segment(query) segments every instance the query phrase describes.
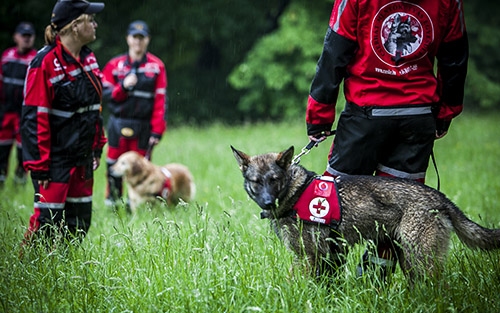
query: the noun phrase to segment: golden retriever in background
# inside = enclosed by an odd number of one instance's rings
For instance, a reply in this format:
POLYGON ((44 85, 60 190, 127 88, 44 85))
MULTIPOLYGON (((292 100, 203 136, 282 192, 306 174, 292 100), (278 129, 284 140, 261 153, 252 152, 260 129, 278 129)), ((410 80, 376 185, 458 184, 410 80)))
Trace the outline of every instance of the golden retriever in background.
POLYGON ((169 206, 174 206, 181 201, 188 202, 194 198, 195 192, 195 186, 193 177, 188 168, 182 164, 174 163, 167 164, 161 167, 154 164, 135 151, 128 151, 120 156, 117 161, 110 169, 112 175, 118 177, 122 177, 127 184, 128 194, 130 201, 130 209, 133 214, 139 205, 145 202, 150 202, 154 200, 158 197, 164 198, 169 206))

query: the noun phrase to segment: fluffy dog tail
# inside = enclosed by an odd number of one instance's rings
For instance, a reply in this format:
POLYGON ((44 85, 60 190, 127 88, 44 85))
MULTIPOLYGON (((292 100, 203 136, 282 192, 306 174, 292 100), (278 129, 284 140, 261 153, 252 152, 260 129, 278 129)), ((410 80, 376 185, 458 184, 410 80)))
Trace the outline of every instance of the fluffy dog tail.
POLYGON ((190 191, 191 189, 190 197, 190 201, 191 201, 195 198, 196 194, 196 186, 194 182, 192 180, 190 183, 190 191))
POLYGON ((478 224, 466 217, 464 213, 459 210, 455 205, 449 202, 448 209, 448 215, 458 237, 463 243, 469 247, 474 249, 489 250, 500 249, 500 229, 492 229, 486 228, 478 224))

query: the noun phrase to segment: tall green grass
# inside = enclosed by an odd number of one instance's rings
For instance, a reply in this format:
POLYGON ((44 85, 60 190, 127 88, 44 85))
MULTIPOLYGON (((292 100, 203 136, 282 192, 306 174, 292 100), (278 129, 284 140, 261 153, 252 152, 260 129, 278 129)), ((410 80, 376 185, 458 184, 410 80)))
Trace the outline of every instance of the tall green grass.
MULTIPOLYGON (((186 164, 193 172, 197 186, 196 202, 172 209, 156 206, 146 206, 133 217, 121 210, 115 212, 104 206, 105 167, 101 166, 95 176, 93 221, 88 235, 80 247, 67 250, 57 249, 48 253, 42 249, 27 251, 21 261, 18 256, 19 246, 32 210, 33 192, 31 186, 17 187, 9 180, 0 194, 0 312, 500 312, 500 253, 469 251, 454 236, 447 264, 440 280, 428 280, 410 286, 398 269, 390 285, 381 285, 371 273, 361 278, 355 278, 355 268, 364 247, 356 246, 336 278, 315 279, 290 270, 293 258, 271 231, 267 220, 260 220, 258 207, 248 199, 242 187, 242 178, 230 149, 230 145, 252 154, 282 150, 294 144, 297 153, 307 143, 303 120, 276 124, 267 123, 237 127, 215 125, 205 128, 171 128, 154 152, 153 163, 160 164, 177 161, 186 164)), ((442 190, 474 220, 488 227, 500 227, 500 160, 499 115, 480 116, 465 114, 452 123, 449 135, 437 142, 435 151, 438 164, 442 190)), ((330 143, 324 143, 302 158, 301 164, 319 173, 324 170, 330 143)), ((438 184, 436 174, 430 165, 427 184, 434 187, 438 184)))

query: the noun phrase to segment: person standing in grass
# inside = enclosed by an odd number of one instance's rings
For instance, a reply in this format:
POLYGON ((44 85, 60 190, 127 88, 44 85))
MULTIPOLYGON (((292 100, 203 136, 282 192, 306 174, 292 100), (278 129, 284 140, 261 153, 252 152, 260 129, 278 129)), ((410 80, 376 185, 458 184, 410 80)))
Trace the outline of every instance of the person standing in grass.
POLYGON ((101 72, 95 56, 87 45, 95 40, 97 24, 93 15, 103 10, 104 3, 92 3, 82 0, 59 0, 54 6, 50 25, 45 28, 45 38, 46 46, 40 50, 30 65, 27 73, 25 95, 21 118, 24 166, 30 171, 34 190, 34 213, 30 219, 29 228, 25 235, 25 242, 29 241, 38 233, 53 239, 62 234, 62 238, 69 240, 77 239, 81 240, 87 233, 91 224, 92 204, 93 172, 99 165, 103 147, 106 143, 101 114, 101 103, 102 95, 101 72))
POLYGON ((24 82, 28 66, 37 53, 34 48, 35 32, 33 24, 29 22, 20 22, 16 28, 13 37, 16 46, 9 48, 3 52, 1 59, 0 76, 1 77, 0 84, 0 187, 2 187, 7 177, 10 152, 14 142, 16 143, 17 163, 14 180, 15 184, 26 184, 26 172, 23 166, 22 155, 22 148, 20 132, 20 120, 23 97, 24 82))
POLYGON ((113 176, 109 169, 117 160, 120 155, 130 150, 136 151, 143 156, 150 158, 154 146, 158 144, 166 128, 167 94, 167 76, 164 64, 160 59, 147 50, 151 39, 148 25, 144 21, 138 20, 132 22, 129 26, 126 41, 129 47, 128 53, 115 57, 108 62, 103 69, 104 98, 110 113, 107 128, 109 139, 107 157, 107 178, 106 205, 113 206, 123 193, 122 178, 113 176))
MULTIPOLYGON (((376 175, 411 179, 424 182, 425 176, 435 139, 442 138, 447 132, 452 119, 462 112, 468 56, 468 42, 462 0, 429 0, 409 1, 377 0, 372 1, 350 0, 337 0, 334 4, 324 42, 323 52, 318 62, 315 76, 312 82, 306 110, 307 133, 311 141, 323 140, 330 132, 335 119, 335 108, 341 83, 344 83, 345 108, 340 116, 325 175, 338 177, 344 175, 376 175)), ((378 252, 364 254, 364 264, 378 264, 388 269, 394 264, 395 248, 391 242, 385 241, 382 230, 380 238, 376 244, 378 252)))

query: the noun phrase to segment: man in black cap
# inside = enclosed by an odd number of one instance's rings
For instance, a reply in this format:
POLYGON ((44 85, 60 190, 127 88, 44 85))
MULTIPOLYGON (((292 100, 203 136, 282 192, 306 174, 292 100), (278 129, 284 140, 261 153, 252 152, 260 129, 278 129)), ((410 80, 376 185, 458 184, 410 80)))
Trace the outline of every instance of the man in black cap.
POLYGON ((147 50, 150 42, 150 31, 148 26, 144 21, 138 20, 131 23, 128 28, 126 40, 129 48, 127 53, 117 56, 109 61, 103 69, 103 82, 104 90, 103 97, 111 114, 108 121, 108 151, 106 160, 108 169, 107 175, 108 183, 105 204, 113 206, 122 195, 122 178, 112 176, 109 169, 117 160, 120 155, 130 150, 135 151, 149 159, 153 148, 158 143, 166 129, 167 87, 167 76, 164 62, 147 50))
POLYGON ((17 166, 15 172, 14 182, 20 184, 26 183, 26 172, 22 163, 22 150, 21 139, 19 130, 20 124, 20 117, 23 99, 23 94, 24 82, 27 70, 29 64, 36 54, 36 50, 33 49, 35 37, 35 30, 32 23, 28 22, 21 22, 17 26, 13 35, 13 39, 16 46, 6 49, 3 53, 1 59, 0 75, 1 79, 0 84, 0 186, 3 186, 7 176, 9 156, 14 142, 17 148, 17 166))

